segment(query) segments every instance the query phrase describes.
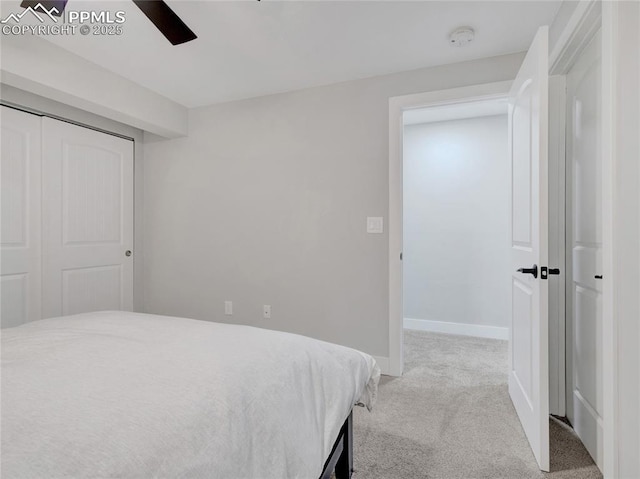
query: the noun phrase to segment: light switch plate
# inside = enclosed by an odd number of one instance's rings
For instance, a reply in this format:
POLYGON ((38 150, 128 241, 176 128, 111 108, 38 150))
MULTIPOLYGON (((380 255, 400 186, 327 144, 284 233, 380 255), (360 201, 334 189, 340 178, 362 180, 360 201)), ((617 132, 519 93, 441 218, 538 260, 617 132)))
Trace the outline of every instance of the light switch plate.
POLYGON ((377 233, 375 234, 383 233, 383 217, 367 217, 367 233, 377 233))

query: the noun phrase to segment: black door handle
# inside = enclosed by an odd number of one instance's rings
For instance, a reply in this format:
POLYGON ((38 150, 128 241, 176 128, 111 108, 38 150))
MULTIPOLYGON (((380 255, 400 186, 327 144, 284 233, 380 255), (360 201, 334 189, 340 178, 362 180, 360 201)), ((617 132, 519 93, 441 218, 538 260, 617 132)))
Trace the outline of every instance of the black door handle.
POLYGON ((602 279, 603 276, 601 275, 595 275, 594 278, 597 279, 602 279))
POLYGON ((533 275, 534 278, 537 278, 538 274, 538 268, 536 264, 534 264, 532 268, 519 268, 517 271, 524 274, 529 274, 533 275))

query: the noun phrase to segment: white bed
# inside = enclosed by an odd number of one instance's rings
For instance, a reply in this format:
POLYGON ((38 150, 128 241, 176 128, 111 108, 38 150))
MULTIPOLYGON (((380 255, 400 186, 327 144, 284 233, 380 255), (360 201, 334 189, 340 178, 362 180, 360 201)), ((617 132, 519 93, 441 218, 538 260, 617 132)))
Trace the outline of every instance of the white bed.
POLYGON ((42 320, 2 331, 1 466, 2 478, 133 478, 170 477, 318 479, 344 422, 356 402, 372 407, 380 372, 372 357, 359 351, 300 336, 250 327, 127 312, 99 312, 42 320))

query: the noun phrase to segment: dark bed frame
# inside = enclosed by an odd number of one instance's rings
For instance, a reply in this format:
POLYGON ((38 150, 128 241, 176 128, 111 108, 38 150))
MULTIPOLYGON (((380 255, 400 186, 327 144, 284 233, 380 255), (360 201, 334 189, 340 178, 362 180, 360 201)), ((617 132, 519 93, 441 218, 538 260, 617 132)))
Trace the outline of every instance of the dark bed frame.
POLYGON ((352 412, 350 412, 338 435, 328 459, 326 460, 323 471, 319 479, 330 479, 331 474, 334 470, 336 479, 351 479, 353 470, 353 425, 352 412))

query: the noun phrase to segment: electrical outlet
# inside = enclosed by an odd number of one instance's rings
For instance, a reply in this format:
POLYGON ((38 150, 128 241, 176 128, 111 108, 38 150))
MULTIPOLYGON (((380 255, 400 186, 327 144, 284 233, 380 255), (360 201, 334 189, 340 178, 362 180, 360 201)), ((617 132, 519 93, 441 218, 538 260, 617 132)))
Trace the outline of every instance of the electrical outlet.
POLYGON ((271 306, 269 305, 263 305, 263 318, 266 319, 270 319, 271 317, 271 306))
POLYGON ((225 301, 224 303, 224 307, 225 315, 232 315, 233 313, 233 305, 232 301, 225 301))

